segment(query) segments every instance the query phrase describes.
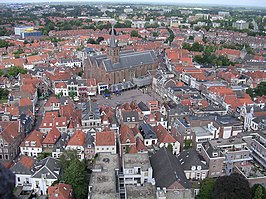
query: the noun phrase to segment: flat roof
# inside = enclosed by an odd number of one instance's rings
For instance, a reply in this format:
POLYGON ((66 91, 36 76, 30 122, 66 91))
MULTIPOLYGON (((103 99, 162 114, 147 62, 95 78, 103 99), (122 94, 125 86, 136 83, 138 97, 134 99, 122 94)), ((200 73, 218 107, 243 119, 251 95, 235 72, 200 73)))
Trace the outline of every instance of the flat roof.
POLYGON ((191 131, 195 133, 196 136, 208 136, 212 135, 209 129, 205 126, 200 126, 198 127, 191 127, 191 131))
POLYGON ((118 155, 116 154, 104 153, 99 153, 97 158, 93 167, 90 182, 90 184, 88 185, 92 186, 91 197, 91 198, 110 199, 118 199, 119 197, 119 193, 116 193, 116 186, 115 181, 116 183, 115 174, 115 169, 119 169, 118 160, 118 155))
POLYGON ((148 155, 148 153, 138 153, 134 154, 125 154, 124 157, 124 168, 128 168, 141 167, 143 171, 144 170, 148 170, 149 167, 151 167, 150 162, 148 155))
POLYGON ((127 194, 127 198, 130 199, 152 199, 156 198, 156 192, 155 186, 147 183, 143 185, 145 186, 128 185, 126 185, 127 194))

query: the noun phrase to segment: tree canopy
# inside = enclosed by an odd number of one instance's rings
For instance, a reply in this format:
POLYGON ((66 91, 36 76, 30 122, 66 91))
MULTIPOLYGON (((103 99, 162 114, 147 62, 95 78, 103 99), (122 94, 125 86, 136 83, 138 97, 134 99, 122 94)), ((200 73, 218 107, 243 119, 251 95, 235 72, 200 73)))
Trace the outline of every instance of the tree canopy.
POLYGON ((86 163, 83 161, 79 161, 78 159, 74 159, 70 161, 68 166, 64 171, 63 179, 65 183, 70 184, 73 188, 75 196, 75 198, 79 198, 80 199, 85 198, 87 197, 88 187, 88 173, 86 170, 86 163))
POLYGON ((250 189, 248 181, 241 175, 236 173, 229 176, 222 176, 218 178, 215 182, 214 187, 212 194, 212 198, 219 199, 250 199, 251 197, 251 189, 250 189))
POLYGON ((8 67, 7 74, 9 76, 13 76, 14 77, 18 75, 19 74, 26 74, 27 72, 27 70, 17 66, 13 66, 9 68, 8 67))
POLYGON ((131 35, 130 33, 131 37, 138 37, 139 35, 137 30, 135 30, 131 31, 131 35))
POLYGON ((200 186, 200 190, 199 193, 196 197, 196 199, 212 199, 212 194, 214 187, 215 179, 211 178, 206 178, 201 182, 200 186))
POLYGON ((0 100, 4 100, 8 99, 9 91, 6 89, 0 88, 0 100))
POLYGON ((252 195, 252 199, 266 199, 266 191, 265 187, 260 184, 256 184, 252 186, 251 191, 252 195))

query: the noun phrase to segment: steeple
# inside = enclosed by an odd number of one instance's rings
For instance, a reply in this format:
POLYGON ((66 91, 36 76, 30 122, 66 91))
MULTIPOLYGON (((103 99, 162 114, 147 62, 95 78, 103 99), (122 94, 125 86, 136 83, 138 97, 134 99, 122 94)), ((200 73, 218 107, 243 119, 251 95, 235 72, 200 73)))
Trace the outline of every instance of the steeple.
POLYGON ((120 48, 116 45, 115 38, 115 31, 113 25, 111 31, 110 43, 107 51, 107 55, 109 59, 111 59, 113 63, 115 63, 119 62, 119 58, 120 48))
POLYGON ((110 41, 110 48, 115 48, 116 46, 115 42, 115 38, 114 27, 112 26, 111 34, 110 41))

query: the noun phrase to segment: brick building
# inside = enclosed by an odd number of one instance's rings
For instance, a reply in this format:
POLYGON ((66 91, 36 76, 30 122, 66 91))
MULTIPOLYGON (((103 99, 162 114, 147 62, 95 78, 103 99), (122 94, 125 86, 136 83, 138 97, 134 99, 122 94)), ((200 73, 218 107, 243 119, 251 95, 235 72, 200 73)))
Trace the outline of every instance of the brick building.
POLYGON ((128 51, 120 51, 120 48, 116 45, 115 38, 114 29, 112 29, 111 34, 110 42, 109 46, 107 50, 107 54, 85 57, 84 64, 85 78, 95 78, 97 82, 105 82, 109 84, 114 84, 125 81, 130 81, 134 78, 137 78, 145 75, 148 70, 152 70, 157 69, 159 63, 158 59, 155 54, 154 51, 150 51, 136 52, 130 50, 128 51))

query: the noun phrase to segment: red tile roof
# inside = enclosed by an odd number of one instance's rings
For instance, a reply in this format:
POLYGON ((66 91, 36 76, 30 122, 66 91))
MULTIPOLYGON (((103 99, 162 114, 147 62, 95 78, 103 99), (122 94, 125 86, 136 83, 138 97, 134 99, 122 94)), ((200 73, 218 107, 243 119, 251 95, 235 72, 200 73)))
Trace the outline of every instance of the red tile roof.
POLYGON ((126 125, 122 125, 119 130, 120 134, 120 140, 121 144, 134 144, 136 143, 134 136, 134 134, 132 130, 126 125), (128 142, 129 140, 129 143, 128 142))
POLYGON ((59 139, 61 135, 60 131, 55 127, 52 127, 52 128, 48 133, 43 141, 43 144, 55 144, 59 139))
POLYGON ((96 146, 114 146, 115 144, 115 132, 113 131, 105 131, 101 132, 97 132, 96 135, 96 146))
POLYGON ((25 147, 25 142, 27 141, 32 142, 30 141, 34 141, 36 142, 34 147, 40 147, 42 146, 42 142, 44 138, 43 139, 43 134, 39 131, 35 130, 29 134, 22 142, 20 146, 23 147, 25 147))
POLYGON ((58 183, 60 184, 57 184, 53 186, 48 187, 48 193, 49 199, 72 199, 73 197, 73 190, 71 185, 62 183, 58 183))
POLYGON ((19 162, 25 167, 29 169, 31 169, 33 167, 35 160, 31 157, 25 156, 21 156, 18 162, 19 162))
POLYGON ((158 126, 153 127, 153 129, 157 136, 159 144, 160 143, 175 143, 176 141, 168 132, 160 123, 158 126))
POLYGON ((70 146, 83 146, 85 145, 86 137, 86 133, 82 132, 84 131, 78 130, 77 130, 70 139, 67 145, 70 146))

